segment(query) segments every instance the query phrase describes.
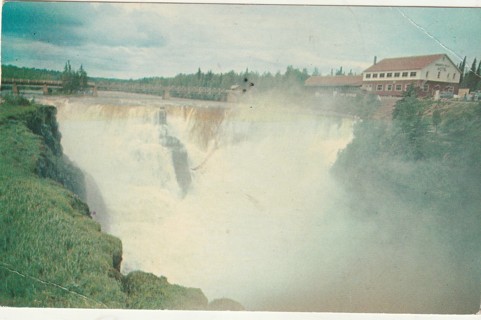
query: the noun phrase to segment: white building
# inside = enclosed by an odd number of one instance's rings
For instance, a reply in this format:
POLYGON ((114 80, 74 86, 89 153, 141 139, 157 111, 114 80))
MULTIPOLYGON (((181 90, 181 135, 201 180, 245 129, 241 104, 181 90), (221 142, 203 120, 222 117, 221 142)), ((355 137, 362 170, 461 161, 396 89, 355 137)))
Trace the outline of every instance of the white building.
POLYGON ((436 91, 457 93, 459 86, 461 72, 446 54, 407 57, 393 58, 384 59, 368 68, 363 73, 362 89, 383 96, 401 96, 403 92, 411 85, 417 89, 419 96, 434 96, 436 91))

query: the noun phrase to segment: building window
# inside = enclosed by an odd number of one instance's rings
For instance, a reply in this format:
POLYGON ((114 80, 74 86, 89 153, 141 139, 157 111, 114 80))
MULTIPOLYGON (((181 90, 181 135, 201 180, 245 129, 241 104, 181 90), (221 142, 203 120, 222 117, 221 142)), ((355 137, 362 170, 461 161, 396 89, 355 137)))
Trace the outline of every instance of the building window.
POLYGON ((387 78, 391 78, 392 77, 392 73, 387 73, 386 76, 387 78))
POLYGON ((377 72, 376 74, 375 72, 372 76, 373 78, 377 78, 378 76, 377 72))
POLYGON ((399 72, 395 72, 397 73, 394 73, 394 77, 400 77, 400 73, 399 72))
POLYGON ((428 70, 425 75, 425 78, 428 78, 429 72, 428 70))
POLYGON ((371 74, 366 74, 366 78, 368 79, 371 78, 371 74))
POLYGON ((408 84, 406 84, 404 88, 404 91, 407 91, 410 85, 408 84))
POLYGON ((426 83, 423 87, 423 91, 426 92, 430 91, 429 90, 429 85, 427 84, 426 83))
POLYGON ((453 81, 456 77, 456 73, 454 73, 453 76, 453 81))
POLYGON ((453 93, 454 92, 454 88, 451 86, 447 86, 446 89, 447 92, 453 93))
POLYGON ((403 72, 402 75, 402 77, 408 77, 408 72, 403 72))
POLYGON ((377 92, 378 91, 382 91, 383 89, 383 85, 382 84, 378 84, 376 87, 377 92))
POLYGON ((395 84, 395 90, 398 91, 402 91, 402 85, 401 84, 397 84, 396 86, 395 84))
POLYGON ((450 75, 448 72, 447 77, 449 80, 450 75))
POLYGON ((393 84, 392 86, 392 84, 388 84, 386 87, 386 91, 392 91, 393 84))
POLYGON ((382 78, 386 77, 385 76, 385 73, 380 73, 379 77, 382 78))
POLYGON ((416 77, 417 72, 410 72, 410 77, 416 77))
POLYGON ((438 80, 440 78, 441 72, 439 71, 437 75, 438 80))

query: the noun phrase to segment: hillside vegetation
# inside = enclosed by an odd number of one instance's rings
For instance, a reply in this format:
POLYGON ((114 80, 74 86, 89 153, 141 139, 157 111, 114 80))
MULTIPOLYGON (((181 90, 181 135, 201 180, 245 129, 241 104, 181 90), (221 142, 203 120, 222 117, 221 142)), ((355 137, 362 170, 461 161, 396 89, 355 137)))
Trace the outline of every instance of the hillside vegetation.
POLYGON ((332 172, 348 190, 352 218, 374 230, 369 236, 368 245, 359 241, 358 248, 366 254, 358 263, 358 277, 362 278, 363 272, 379 272, 377 280, 369 290, 384 292, 384 297, 378 301, 378 312, 473 313, 478 311, 481 286, 481 161, 481 104, 458 102, 444 103, 417 99, 414 94, 409 93, 395 105, 392 122, 368 120, 362 121, 355 126, 354 139, 339 155, 332 172), (375 260, 376 266, 369 265, 375 260))
POLYGON ((91 219, 88 206, 82 201, 84 194, 83 174, 63 155, 54 107, 34 104, 25 99, 8 96, 0 107, 0 306, 116 308, 195 309, 207 309, 207 300, 201 291, 169 284, 166 278, 138 271, 125 276, 120 273, 122 246, 119 239, 101 232, 99 224, 91 219))

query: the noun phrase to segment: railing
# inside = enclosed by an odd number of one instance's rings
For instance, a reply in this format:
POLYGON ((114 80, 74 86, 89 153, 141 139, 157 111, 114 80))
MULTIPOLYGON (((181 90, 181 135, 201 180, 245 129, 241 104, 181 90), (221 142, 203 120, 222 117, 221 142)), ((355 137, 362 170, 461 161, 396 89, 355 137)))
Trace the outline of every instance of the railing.
MULTIPOLYGON (((62 87, 63 85, 62 81, 54 80, 36 80, 28 79, 8 78, 2 78, 1 81, 2 84, 6 84, 27 85, 43 85, 54 86, 58 86, 62 87)), ((95 83, 93 82, 89 82, 88 81, 87 86, 91 87, 95 87, 95 83)))

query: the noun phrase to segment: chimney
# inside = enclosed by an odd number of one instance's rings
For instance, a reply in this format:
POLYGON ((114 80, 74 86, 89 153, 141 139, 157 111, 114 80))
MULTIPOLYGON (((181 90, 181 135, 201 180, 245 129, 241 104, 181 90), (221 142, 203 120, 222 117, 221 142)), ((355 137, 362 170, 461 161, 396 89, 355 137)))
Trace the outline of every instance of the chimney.
POLYGON ((376 65, 377 63, 377 56, 374 56, 374 63, 372 64, 376 65))

